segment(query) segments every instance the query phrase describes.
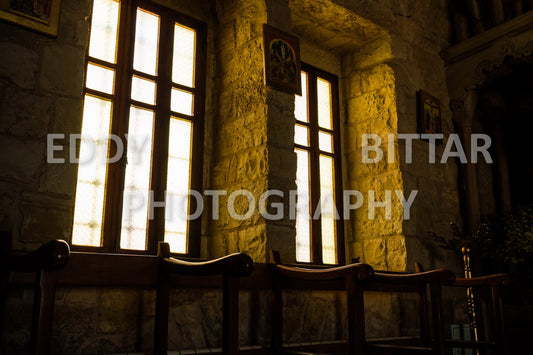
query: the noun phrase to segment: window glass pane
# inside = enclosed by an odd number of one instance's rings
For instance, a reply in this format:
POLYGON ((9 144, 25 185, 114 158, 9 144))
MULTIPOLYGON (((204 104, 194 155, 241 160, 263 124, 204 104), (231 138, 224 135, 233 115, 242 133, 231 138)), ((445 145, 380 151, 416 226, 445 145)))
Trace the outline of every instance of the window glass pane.
POLYGON ((187 216, 189 213, 189 203, 188 192, 190 184, 191 154, 192 136, 192 123, 188 121, 171 117, 169 131, 169 143, 166 196, 167 206, 165 210, 166 215, 165 226, 165 241, 169 243, 172 252, 181 253, 187 253, 187 216))
POLYGON ((193 112, 193 94, 177 89, 172 89, 171 96, 171 110, 175 112, 180 113, 187 115, 192 116, 193 112))
POLYGON ((132 77, 131 99, 134 100, 153 105, 155 104, 156 83, 152 81, 143 79, 135 76, 132 77))
POLYGON ((159 28, 160 17, 139 8, 137 12, 134 57, 134 61, 133 65, 134 69, 151 75, 156 75, 157 67, 159 28))
POLYGON ((89 51, 89 56, 104 60, 108 62, 115 63, 116 59, 117 31, 118 27, 119 9, 120 6, 119 1, 113 0, 94 0, 91 24, 91 29, 89 51))
POLYGON ((308 138, 308 128, 304 126, 300 125, 295 125, 295 143, 301 145, 307 146, 309 145, 308 138))
POLYGON ((317 93, 318 117, 318 122, 320 127, 327 129, 332 129, 331 110, 331 83, 318 77, 317 82, 317 93))
POLYGON ((333 138, 332 134, 327 133, 323 132, 319 132, 319 149, 324 152, 333 153, 333 138))
POLYGON ((79 160, 75 204, 72 243, 76 245, 101 246, 105 184, 107 168, 108 141, 112 105, 110 101, 105 100, 85 95, 82 129, 82 138, 80 144, 79 160))
POLYGON ((174 38, 174 46, 173 61, 172 78, 173 82, 190 87, 194 87, 194 74, 195 66, 194 68, 195 48, 196 33, 194 30, 176 23, 175 25, 174 38))
POLYGON ((310 247, 311 247, 310 242, 311 237, 310 230, 310 214, 309 201, 310 197, 309 190, 309 154, 307 151, 299 149, 295 149, 297 156, 297 170, 296 179, 297 191, 296 220, 296 260, 300 262, 311 262, 310 247))
POLYGON ((320 186, 321 208, 321 226, 322 246, 323 262, 327 264, 336 264, 335 241, 335 220, 336 212, 334 198, 334 163, 332 157, 321 155, 319 159, 320 173, 320 186))
POLYGON ((303 72, 301 74, 302 96, 295 95, 295 116, 298 121, 308 122, 308 118, 307 95, 307 74, 303 72))
POLYGON ((100 91, 109 94, 113 94, 114 75, 114 71, 106 68, 89 63, 87 67, 86 87, 92 89, 100 91))
POLYGON ((120 246, 123 249, 146 250, 146 233, 148 217, 148 203, 150 200, 150 183, 152 140, 154 115, 153 111, 132 107, 131 106, 130 111, 127 141, 127 160, 128 162, 125 175, 120 246))

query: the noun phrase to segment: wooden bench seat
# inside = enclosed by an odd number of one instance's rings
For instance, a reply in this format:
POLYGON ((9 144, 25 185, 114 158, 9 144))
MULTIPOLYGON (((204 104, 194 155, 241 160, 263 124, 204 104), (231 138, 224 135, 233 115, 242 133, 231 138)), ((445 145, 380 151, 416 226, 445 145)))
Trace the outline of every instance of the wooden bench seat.
MULTIPOLYGON (((64 240, 52 240, 34 251, 24 255, 15 255, 9 252, 2 252, 0 256, 0 268, 2 275, 2 281, 0 293, 0 338, 2 340, 9 275, 13 272, 36 273, 35 282, 34 300, 30 336, 30 355, 45 355, 50 354, 50 350, 52 334, 56 284, 56 271, 63 269, 67 264, 70 253, 69 245, 64 240)), ((3 233, 2 238, 11 238, 10 233, 3 233)))
MULTIPOLYGON (((483 288, 490 289, 491 295, 491 310, 493 317, 493 328, 494 338, 486 341, 480 340, 456 340, 446 339, 445 342, 447 348, 477 349, 482 350, 490 350, 497 354, 508 355, 509 351, 505 334, 503 306, 502 291, 502 287, 511 286, 511 278, 509 274, 503 273, 470 278, 456 278, 451 287, 462 288, 466 289, 471 288, 483 288)), ((415 263, 415 268, 417 272, 423 272, 423 266, 419 263, 415 263)))
POLYGON ((169 305, 172 275, 183 275, 203 277, 210 277, 219 274, 223 279, 223 316, 222 355, 233 355, 239 353, 239 278, 252 274, 254 264, 252 260, 247 254, 236 253, 217 259, 204 262, 189 262, 176 259, 171 257, 169 243, 160 242, 158 251, 159 263, 158 281, 156 291, 156 306, 154 340, 154 355, 167 355, 169 305))
POLYGON ((272 314, 272 348, 274 354, 293 354, 299 351, 304 353, 351 354, 434 354, 445 355, 445 342, 443 328, 441 285, 451 285, 456 278, 450 270, 442 269, 410 274, 399 273, 375 272, 371 266, 359 263, 322 269, 283 265, 277 252, 272 252, 272 260, 275 265, 273 283, 272 314), (330 344, 326 346, 306 346, 294 348, 283 345, 283 312, 282 289, 334 290, 339 288, 345 290, 347 297, 348 339, 346 343, 330 344), (420 337, 391 340, 370 340, 366 338, 365 324, 364 291, 383 292, 404 292, 417 294, 421 304, 420 315, 421 332, 420 337), (431 318, 427 315, 431 306, 431 318))

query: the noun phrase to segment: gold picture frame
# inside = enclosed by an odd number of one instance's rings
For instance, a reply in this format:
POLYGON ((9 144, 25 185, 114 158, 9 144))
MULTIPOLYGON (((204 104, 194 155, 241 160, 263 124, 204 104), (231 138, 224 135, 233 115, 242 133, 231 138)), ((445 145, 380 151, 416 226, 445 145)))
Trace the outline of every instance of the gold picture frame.
POLYGON ((61 0, 0 0, 0 19, 8 21, 19 25, 45 34, 53 37, 57 37, 58 31, 61 4, 61 0))
POLYGON ((297 37, 268 25, 264 23, 263 27, 264 41, 264 66, 265 84, 277 90, 292 94, 301 95, 301 69, 299 45, 299 41, 297 37))

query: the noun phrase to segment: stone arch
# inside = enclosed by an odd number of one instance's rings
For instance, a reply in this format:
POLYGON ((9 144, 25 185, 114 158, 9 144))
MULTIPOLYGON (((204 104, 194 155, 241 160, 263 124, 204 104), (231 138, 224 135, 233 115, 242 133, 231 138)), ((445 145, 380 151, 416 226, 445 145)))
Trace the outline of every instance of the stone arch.
MULTIPOLYGON (((453 121, 465 140, 469 140, 472 133, 477 103, 477 90, 484 83, 488 73, 492 72, 501 66, 507 58, 519 58, 531 55, 533 51, 531 21, 528 17, 527 21, 508 23, 477 36, 448 49, 444 54, 447 64, 447 78, 453 114, 453 121)), ((476 168, 472 163, 462 167, 462 173, 465 184, 464 195, 467 230, 471 231, 475 230, 481 221, 478 182, 476 168)), ((467 156, 471 155, 467 146, 467 156)))
POLYGON ((484 60, 477 64, 474 71, 472 87, 468 87, 467 89, 474 89, 484 82, 487 74, 499 68, 507 58, 520 58, 530 56, 533 52, 533 40, 521 47, 517 47, 517 45, 511 41, 499 47, 496 54, 493 58, 484 60))

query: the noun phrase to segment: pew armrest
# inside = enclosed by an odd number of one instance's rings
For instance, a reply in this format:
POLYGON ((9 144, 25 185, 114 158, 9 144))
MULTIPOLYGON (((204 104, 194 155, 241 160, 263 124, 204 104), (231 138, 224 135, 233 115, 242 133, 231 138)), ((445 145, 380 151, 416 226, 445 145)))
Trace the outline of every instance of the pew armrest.
POLYGON ((393 284, 416 284, 425 283, 438 282, 444 285, 452 285, 456 279, 454 274, 450 270, 444 269, 437 269, 435 270, 427 271, 418 273, 404 274, 396 274, 377 272, 375 273, 374 278, 375 281, 393 284))
POLYGON ((509 274, 504 273, 495 274, 480 277, 466 278, 457 278, 453 284, 453 286, 460 287, 489 286, 509 286, 511 283, 511 278, 509 274))
POLYGON ((311 269, 281 265, 275 265, 275 270, 280 276, 288 278, 315 281, 324 281, 340 279, 347 277, 353 277, 357 280, 362 281, 371 279, 374 274, 374 271, 370 265, 359 263, 357 264, 353 264, 325 269, 311 269))
POLYGON ((4 253, 0 259, 1 266, 5 271, 24 272, 36 272, 41 270, 48 271, 54 271, 62 269, 66 266, 70 253, 70 249, 67 242, 63 240, 53 240, 43 245, 36 250, 25 255, 14 255, 10 253, 4 253))
POLYGON ((224 274, 228 274, 234 276, 249 276, 253 270, 253 260, 247 254, 241 253, 235 253, 220 258, 207 261, 195 262, 185 261, 170 257, 170 248, 168 243, 160 242, 159 244, 158 257, 160 258, 161 268, 167 272, 185 275, 198 276, 203 276, 224 274))

